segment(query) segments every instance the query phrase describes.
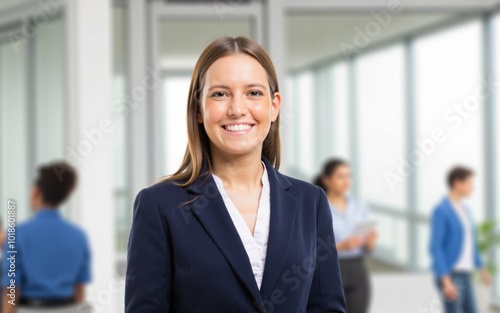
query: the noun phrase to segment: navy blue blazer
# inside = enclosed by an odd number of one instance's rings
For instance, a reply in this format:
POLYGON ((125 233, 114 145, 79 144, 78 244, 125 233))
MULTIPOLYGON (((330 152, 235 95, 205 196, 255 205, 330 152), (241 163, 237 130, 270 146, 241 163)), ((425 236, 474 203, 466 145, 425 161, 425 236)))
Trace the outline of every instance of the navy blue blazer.
POLYGON ((125 313, 165 313, 169 312, 186 313, 253 313, 346 312, 344 297, 333 230, 331 213, 325 193, 320 187, 280 174, 266 158, 262 157, 268 172, 270 187, 271 209, 269 239, 262 284, 259 290, 246 252, 211 174, 201 176, 187 188, 176 186, 169 182, 161 182, 140 191, 134 203, 133 221, 128 246, 128 258, 125 297, 125 313), (195 199, 189 204, 182 203, 195 199))

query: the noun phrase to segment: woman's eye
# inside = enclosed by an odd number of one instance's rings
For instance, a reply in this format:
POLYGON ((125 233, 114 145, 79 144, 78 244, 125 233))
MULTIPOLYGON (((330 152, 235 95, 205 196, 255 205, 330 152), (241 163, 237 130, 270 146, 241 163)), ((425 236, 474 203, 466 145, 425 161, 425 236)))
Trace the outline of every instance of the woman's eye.
POLYGON ((250 91, 249 94, 250 96, 254 97, 258 96, 262 96, 264 94, 260 91, 250 91))
POLYGON ((226 94, 223 92, 214 92, 212 95, 212 97, 217 98, 221 98, 225 96, 226 94))

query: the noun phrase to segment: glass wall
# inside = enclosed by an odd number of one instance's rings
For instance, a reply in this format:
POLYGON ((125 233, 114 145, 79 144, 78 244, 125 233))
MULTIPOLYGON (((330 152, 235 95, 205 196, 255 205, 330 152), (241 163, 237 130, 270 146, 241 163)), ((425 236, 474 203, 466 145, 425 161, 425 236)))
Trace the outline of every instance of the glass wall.
POLYGON ((63 19, 56 19, 50 23, 40 26, 34 41, 35 63, 34 73, 35 77, 34 82, 35 94, 34 101, 35 107, 34 111, 35 115, 34 128, 35 142, 36 146, 35 153, 35 163, 38 164, 52 161, 55 159, 60 159, 64 157, 64 146, 67 132, 62 130, 68 129, 65 124, 66 120, 66 106, 64 89, 65 81, 64 53, 64 44, 63 19))
POLYGON ((415 66, 416 71, 415 76, 416 138, 417 144, 414 148, 410 161, 411 165, 418 174, 418 211, 427 215, 448 190, 445 181, 446 174, 452 166, 460 164, 473 168, 476 174, 475 179, 476 190, 469 201, 476 219, 480 221, 485 218, 484 195, 484 178, 483 113, 483 99, 476 96, 475 90, 482 87, 482 44, 481 21, 476 20, 417 39, 414 44, 415 66))
POLYGON ((329 136, 331 136, 333 140, 333 153, 334 155, 342 158, 349 159, 350 153, 350 133, 349 122, 350 118, 349 91, 348 80, 349 82, 348 69, 348 65, 344 62, 335 63, 331 68, 331 76, 332 82, 333 100, 331 114, 328 116, 332 119, 331 127, 328 132, 329 136))
POLYGON ((357 103, 356 112, 358 129, 357 134, 359 161, 356 167, 360 197, 370 203, 373 213, 379 222, 379 247, 386 255, 390 255, 393 261, 404 264, 409 261, 408 238, 408 221, 405 215, 387 214, 390 210, 391 213, 403 212, 407 210, 407 183, 405 179, 395 178, 397 166, 400 159, 406 155, 406 137, 405 74, 404 70, 405 66, 404 46, 401 44, 373 52, 360 57, 356 60, 355 68, 357 103))
MULTIPOLYGON (((19 221, 29 214, 29 196, 31 177, 29 162, 29 148, 28 138, 29 134, 28 103, 28 95, 26 91, 28 84, 27 59, 27 47, 23 40, 14 42, 6 41, 0 41, 0 157, 0 177, 1 205, 6 205, 8 199, 16 202, 19 221)), ((2 219, 4 222, 6 217, 2 215, 2 219)))
POLYGON ((296 118, 295 109, 295 103, 296 103, 294 90, 295 86, 295 77, 290 75, 285 78, 285 90, 286 94, 282 95, 282 101, 280 113, 280 134, 283 145, 283 152, 281 156, 282 158, 283 169, 285 169, 289 172, 291 172, 293 167, 296 162, 296 157, 294 152, 297 145, 295 143, 295 137, 297 130, 294 126, 294 122, 296 118))
POLYGON ((314 90, 313 81, 313 73, 309 71, 301 74, 297 77, 296 85, 301 87, 296 89, 297 93, 295 94, 296 100, 295 112, 297 116, 296 122, 294 124, 298 131, 295 144, 297 145, 297 158, 296 169, 298 176, 309 181, 316 170, 317 166, 314 162, 314 136, 315 136, 313 120, 313 111, 316 107, 313 95, 314 90))
MULTIPOLYGON (((114 146, 114 158, 113 167, 114 174, 115 222, 115 230, 116 234, 115 243, 117 252, 121 253, 125 253, 127 247, 128 239, 132 216, 132 206, 129 193, 128 164, 128 130, 129 112, 125 110, 113 110, 114 114, 113 118, 115 127, 113 134, 114 146)), ((112 26, 113 48, 113 74, 112 107, 125 107, 127 99, 127 63, 125 51, 127 51, 126 46, 126 6, 122 4, 113 6, 112 14, 113 28, 112 26)))
POLYGON ((405 156, 406 134, 406 121, 405 98, 404 49, 403 45, 399 45, 361 56, 356 63, 357 91, 357 109, 359 153, 359 162, 357 170, 359 174, 360 197, 371 203, 401 211, 406 210, 406 181, 400 181, 391 177, 400 159, 405 156))
POLYGON ((332 71, 331 66, 319 68, 313 71, 313 104, 312 111, 314 123, 313 127, 314 137, 312 143, 315 148, 313 159, 315 170, 326 159, 332 155, 334 142, 330 132, 328 131, 332 124, 331 119, 332 114, 329 112, 333 105, 333 91, 330 86, 332 71))
MULTIPOLYGON (((466 165, 475 171, 475 192, 466 201, 472 209, 476 222, 481 223, 486 219, 485 194, 486 167, 485 156, 487 149, 485 142, 484 99, 479 93, 484 93, 483 16, 454 22, 416 35, 410 34, 398 41, 362 52, 352 58, 353 63, 349 64, 343 58, 328 64, 323 62, 293 73, 289 79, 292 85, 295 111, 299 120, 294 124, 298 129, 292 149, 295 153, 291 167, 300 169, 289 174, 307 179, 320 168, 314 161, 317 156, 325 157, 325 150, 351 160, 356 174, 359 196, 369 204, 374 218, 378 219, 379 241, 375 256, 411 269, 430 270, 430 261, 428 249, 430 212, 447 193, 446 174, 453 165, 466 165), (331 124, 327 125, 321 120, 323 115, 331 116, 331 124), (332 89, 325 92, 325 78, 332 89), (317 145, 331 145, 331 151, 317 145)), ((495 16, 495 60, 500 50, 500 17, 495 16)), ((496 143, 500 137, 498 106, 500 93, 496 87, 496 130, 496 143)), ((500 197, 497 196, 496 215, 500 222, 500 197)), ((496 83, 500 75, 500 61, 496 60, 496 83)), ((497 165, 497 184, 500 180, 500 166, 497 165)), ((500 274, 496 273, 497 286, 500 286, 500 274)), ((500 287, 495 292, 500 300, 500 287)), ((500 155, 500 147, 497 143, 497 156, 500 155)))
MULTIPOLYGON (((429 219, 433 207, 448 193, 445 179, 450 167, 457 165, 464 165, 471 168, 476 172, 475 181, 475 192, 467 201, 471 207, 477 221, 481 222, 485 217, 484 196, 484 146, 483 99, 476 96, 475 89, 482 87, 482 44, 481 21, 475 20, 418 38, 414 41, 414 51, 415 111, 416 139, 408 160, 412 173, 417 176, 416 197, 418 213, 429 219)), ((420 242, 429 235, 429 225, 420 222, 417 228, 418 248, 418 266, 423 269, 429 267, 428 242, 420 242)))
POLYGON ((185 75, 167 75, 163 80, 163 100, 161 104, 161 119, 158 124, 162 126, 162 144, 161 171, 163 175, 173 174, 179 167, 183 159, 187 142, 186 114, 187 110, 187 99, 189 90, 190 78, 189 74, 185 75))
POLYGON ((20 31, 17 36, 8 36, 0 42, 0 167, 1 176, 0 191, 2 202, 11 199, 18 202, 18 220, 23 220, 31 214, 29 198, 36 167, 41 163, 45 163, 58 159, 64 159, 65 129, 64 75, 63 50, 63 24, 61 18, 57 18, 37 26, 36 35, 30 38, 23 38, 20 31), (12 38, 18 38, 11 42, 12 38))

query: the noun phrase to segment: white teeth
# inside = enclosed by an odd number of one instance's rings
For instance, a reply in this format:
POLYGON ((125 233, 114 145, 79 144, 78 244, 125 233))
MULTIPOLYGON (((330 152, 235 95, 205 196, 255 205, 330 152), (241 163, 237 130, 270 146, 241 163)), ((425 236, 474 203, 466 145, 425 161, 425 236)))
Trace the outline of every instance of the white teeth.
POLYGON ((243 131, 248 129, 252 126, 248 124, 239 124, 237 125, 226 125, 225 128, 226 130, 231 131, 243 131))

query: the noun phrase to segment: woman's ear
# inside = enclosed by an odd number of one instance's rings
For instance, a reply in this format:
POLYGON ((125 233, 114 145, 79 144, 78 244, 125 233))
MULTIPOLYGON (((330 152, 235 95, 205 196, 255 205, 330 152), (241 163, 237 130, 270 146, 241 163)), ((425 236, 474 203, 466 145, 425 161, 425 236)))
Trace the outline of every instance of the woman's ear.
POLYGON ((281 96, 279 92, 275 92, 273 96, 271 106, 272 104, 272 117, 271 121, 274 122, 275 122, 280 111, 281 101, 281 96))

